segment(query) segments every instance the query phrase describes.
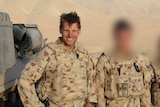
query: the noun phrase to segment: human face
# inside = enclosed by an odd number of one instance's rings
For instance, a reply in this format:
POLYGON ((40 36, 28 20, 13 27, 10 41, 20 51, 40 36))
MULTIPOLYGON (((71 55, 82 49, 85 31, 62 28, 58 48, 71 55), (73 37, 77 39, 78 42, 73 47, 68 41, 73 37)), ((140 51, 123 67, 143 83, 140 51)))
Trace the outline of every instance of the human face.
POLYGON ((116 40, 117 44, 117 47, 120 48, 118 49, 129 50, 131 39, 131 31, 127 30, 120 30, 122 31, 118 31, 116 40))
POLYGON ((79 35, 80 35, 81 29, 78 28, 78 24, 76 23, 74 23, 70 25, 66 22, 64 22, 64 25, 62 29, 60 29, 60 33, 62 34, 62 38, 64 45, 71 48, 75 47, 75 44, 77 40, 79 35))

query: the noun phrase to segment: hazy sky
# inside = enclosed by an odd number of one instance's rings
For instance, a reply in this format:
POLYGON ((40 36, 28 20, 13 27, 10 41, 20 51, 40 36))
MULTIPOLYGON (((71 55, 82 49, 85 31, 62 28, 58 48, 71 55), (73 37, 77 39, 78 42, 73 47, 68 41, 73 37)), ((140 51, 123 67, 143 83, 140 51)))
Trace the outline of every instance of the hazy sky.
POLYGON ((121 14, 119 15, 126 14, 134 14, 132 13, 137 14, 141 14, 139 13, 144 14, 151 15, 153 12, 153 14, 158 13, 160 12, 160 0, 73 0, 75 1, 79 3, 80 3, 88 8, 94 9, 96 11, 102 12, 106 14, 121 14))
POLYGON ((82 23, 82 33, 80 36, 79 41, 82 42, 85 47, 91 52, 100 52, 104 51, 104 48, 109 49, 111 44, 113 44, 111 38, 110 29, 117 18, 121 17, 125 17, 133 23, 136 32, 135 37, 134 44, 135 49, 141 51, 146 50, 150 52, 155 48, 157 37, 160 36, 160 0, 44 0, 30 0, 0 0, 0 10, 3 11, 8 12, 10 16, 13 23, 33 23, 37 24, 39 28, 42 33, 44 38, 48 38, 48 41, 54 42, 60 34, 59 31, 59 19, 61 14, 65 12, 76 11, 80 15, 82 23))

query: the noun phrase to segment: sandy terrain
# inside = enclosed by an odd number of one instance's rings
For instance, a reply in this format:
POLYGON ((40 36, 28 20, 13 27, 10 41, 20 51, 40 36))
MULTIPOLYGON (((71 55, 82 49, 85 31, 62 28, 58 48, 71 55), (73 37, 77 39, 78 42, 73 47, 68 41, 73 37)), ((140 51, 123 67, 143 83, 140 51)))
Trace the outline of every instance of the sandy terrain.
POLYGON ((146 51, 153 54, 155 47, 155 43, 157 39, 160 35, 160 0, 0 0, 0 11, 4 11, 9 13, 12 21, 15 23, 35 23, 39 25, 40 30, 45 38, 48 38, 49 41, 55 41, 59 35, 59 18, 60 14, 64 12, 77 11, 81 17, 82 23, 82 33, 79 39, 90 52, 102 52, 105 48, 110 49, 113 43, 110 31, 112 27, 112 23, 119 17, 124 17, 131 21, 135 27, 134 48, 140 51, 146 51))

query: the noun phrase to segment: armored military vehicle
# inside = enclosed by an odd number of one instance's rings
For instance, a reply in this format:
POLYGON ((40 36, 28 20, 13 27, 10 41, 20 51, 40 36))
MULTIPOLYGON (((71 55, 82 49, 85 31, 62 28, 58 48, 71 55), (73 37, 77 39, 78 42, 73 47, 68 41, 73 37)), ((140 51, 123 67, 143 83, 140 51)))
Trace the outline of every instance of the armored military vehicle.
POLYGON ((28 61, 31 60, 42 47, 43 42, 42 41, 42 36, 40 32, 35 24, 12 24, 12 23, 8 14, 3 12, 0 12, 0 107, 6 107, 5 104, 6 101, 13 102, 16 100, 16 87, 19 76, 20 78, 21 73, 25 66, 28 61))

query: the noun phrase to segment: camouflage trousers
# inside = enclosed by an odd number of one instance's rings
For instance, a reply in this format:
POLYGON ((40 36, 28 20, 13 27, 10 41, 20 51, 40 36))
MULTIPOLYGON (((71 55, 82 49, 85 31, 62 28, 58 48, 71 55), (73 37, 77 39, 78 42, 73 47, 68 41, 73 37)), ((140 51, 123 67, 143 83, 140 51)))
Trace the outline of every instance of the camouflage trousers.
POLYGON ((83 107, 85 103, 85 102, 84 98, 83 100, 77 100, 69 102, 59 102, 57 103, 49 102, 49 107, 83 107))

